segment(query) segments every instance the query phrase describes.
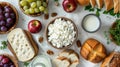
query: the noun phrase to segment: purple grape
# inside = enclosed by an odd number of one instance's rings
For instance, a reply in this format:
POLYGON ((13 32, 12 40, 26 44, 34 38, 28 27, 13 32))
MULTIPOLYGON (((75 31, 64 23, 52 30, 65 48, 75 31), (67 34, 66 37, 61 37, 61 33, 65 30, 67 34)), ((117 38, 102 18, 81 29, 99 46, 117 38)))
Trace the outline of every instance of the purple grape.
POLYGON ((13 25, 11 24, 6 24, 6 27, 9 28, 13 25))
POLYGON ((3 20, 1 20, 0 23, 1 26, 5 26, 6 24, 7 23, 3 20))
POLYGON ((6 32, 7 31, 7 27, 3 26, 1 26, 1 31, 6 32))
POLYGON ((15 19, 15 17, 16 17, 14 13, 10 13, 11 18, 15 19))
POLYGON ((5 19, 3 15, 0 15, 0 20, 4 20, 5 19))
POLYGON ((16 67, 13 65, 9 66, 12 67, 16 67))
POLYGON ((3 14, 3 11, 1 7, 0 10, 0 14, 3 14))
POLYGON ((7 6, 5 6, 4 9, 4 11, 9 13, 13 11, 12 10, 11 7, 7 6))
POLYGON ((5 17, 7 18, 10 18, 10 13, 5 13, 5 17))
POLYGON ((4 67, 9 67, 9 65, 8 64, 4 64, 4 67))
POLYGON ((7 18, 6 22, 7 20, 7 24, 12 24, 13 23, 13 19, 11 18, 7 18))

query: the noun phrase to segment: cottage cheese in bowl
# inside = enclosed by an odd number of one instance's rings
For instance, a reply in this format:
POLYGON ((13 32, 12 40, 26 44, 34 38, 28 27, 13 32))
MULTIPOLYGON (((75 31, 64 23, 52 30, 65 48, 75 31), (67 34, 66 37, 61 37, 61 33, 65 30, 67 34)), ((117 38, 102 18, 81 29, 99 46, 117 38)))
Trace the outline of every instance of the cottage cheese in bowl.
POLYGON ((74 26, 75 26, 72 21, 64 19, 65 18, 58 18, 54 20, 54 22, 48 25, 48 35, 47 33, 48 37, 48 41, 55 47, 60 48, 65 47, 72 44, 76 38, 76 31, 74 26))

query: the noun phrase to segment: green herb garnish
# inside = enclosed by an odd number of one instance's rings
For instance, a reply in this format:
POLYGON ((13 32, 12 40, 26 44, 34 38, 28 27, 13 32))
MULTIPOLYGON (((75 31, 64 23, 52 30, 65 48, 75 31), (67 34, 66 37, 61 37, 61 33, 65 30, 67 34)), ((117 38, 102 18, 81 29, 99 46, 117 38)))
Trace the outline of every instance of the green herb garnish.
POLYGON ((0 49, 2 50, 7 48, 7 42, 5 41, 1 41, 2 46, 1 44, 0 49))
POLYGON ((100 14, 98 10, 96 12, 97 17, 98 16, 100 16, 100 14))
POLYGON ((116 43, 116 44, 120 46, 120 19, 117 19, 115 22, 115 26, 111 28, 110 28, 109 32, 112 36, 112 41, 113 39, 116 43))
POLYGON ((30 62, 24 62, 24 66, 27 67, 28 67, 29 63, 30 62))
POLYGON ((107 44, 110 44, 111 41, 109 37, 109 32, 108 31, 104 31, 104 35, 107 41, 107 44))

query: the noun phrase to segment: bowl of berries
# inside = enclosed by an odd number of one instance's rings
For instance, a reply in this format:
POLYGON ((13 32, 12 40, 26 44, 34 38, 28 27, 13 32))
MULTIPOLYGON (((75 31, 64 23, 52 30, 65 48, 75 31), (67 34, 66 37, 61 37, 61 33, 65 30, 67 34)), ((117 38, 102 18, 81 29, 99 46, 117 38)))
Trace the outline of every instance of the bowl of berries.
POLYGON ((18 67, 18 61, 12 56, 8 54, 0 54, 0 67, 18 67))
POLYGON ((0 2, 0 34, 5 34, 9 32, 14 29, 18 22, 18 13, 14 6, 7 2, 0 2))
POLYGON ((20 8, 24 14, 28 15, 29 16, 39 16, 43 14, 48 14, 48 7, 47 9, 48 5, 48 0, 19 0, 19 4, 20 8))

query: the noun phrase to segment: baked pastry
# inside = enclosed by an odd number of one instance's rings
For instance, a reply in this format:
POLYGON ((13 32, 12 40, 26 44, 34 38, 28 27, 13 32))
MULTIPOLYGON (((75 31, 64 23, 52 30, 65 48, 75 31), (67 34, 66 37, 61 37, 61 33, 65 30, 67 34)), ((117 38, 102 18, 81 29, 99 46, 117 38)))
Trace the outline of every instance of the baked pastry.
POLYGON ((114 13, 118 13, 119 11, 119 0, 113 0, 114 4, 114 13))
POLYGON ((90 0, 90 3, 93 9, 96 5, 96 0, 90 0))
POLYGON ((113 0, 104 0, 105 5, 106 9, 106 11, 107 11, 111 10, 114 6, 113 0))
POLYGON ((82 6, 86 6, 90 4, 90 0, 77 0, 80 5, 82 6))
POLYGON ((109 56, 105 58, 105 59, 101 65, 101 67, 120 67, 120 52, 112 52, 109 56))
POLYGON ((68 49, 64 51, 59 54, 55 60, 54 60, 57 67, 76 67, 79 63, 79 56, 74 50, 68 49), (60 66, 64 64, 63 63, 64 60, 64 63, 66 63, 68 64, 64 66, 60 66), (62 64, 57 64, 61 62, 62 64), (71 62, 70 63, 70 64, 67 63, 71 62), (58 62, 59 60, 60 62, 58 62))
POLYGON ((83 58, 91 62, 96 63, 101 62, 106 56, 106 50, 104 46, 102 45, 104 44, 102 44, 98 41, 92 38, 91 38, 87 40, 86 40, 82 46, 81 49, 80 54, 81 54, 83 58))
POLYGON ((25 62, 30 60, 35 56, 36 56, 38 52, 38 48, 31 35, 28 31, 23 30, 19 28, 17 28, 13 30, 8 34, 7 39, 9 44, 8 47, 11 51, 16 57, 19 61, 25 62))
POLYGON ((96 0, 97 5, 100 10, 103 6, 104 5, 104 1, 102 0, 96 0))

